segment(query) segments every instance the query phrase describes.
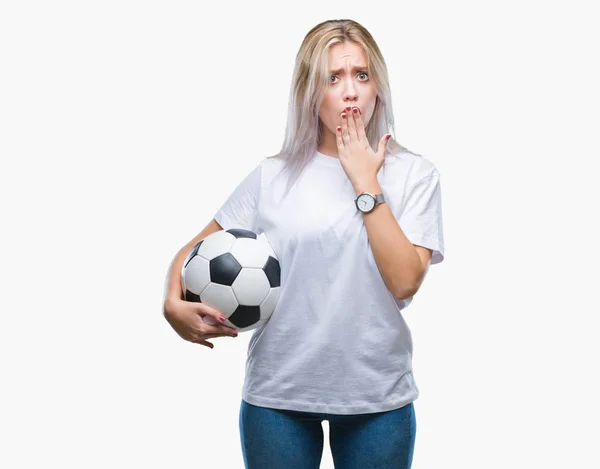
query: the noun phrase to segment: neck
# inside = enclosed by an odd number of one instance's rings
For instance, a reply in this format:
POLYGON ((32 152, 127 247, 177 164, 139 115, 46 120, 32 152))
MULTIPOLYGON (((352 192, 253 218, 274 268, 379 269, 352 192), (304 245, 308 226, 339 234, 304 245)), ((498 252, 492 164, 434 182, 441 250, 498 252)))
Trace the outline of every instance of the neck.
POLYGON ((317 151, 323 154, 336 158, 338 158, 338 154, 336 138, 330 131, 326 131, 320 144, 317 149, 317 151))

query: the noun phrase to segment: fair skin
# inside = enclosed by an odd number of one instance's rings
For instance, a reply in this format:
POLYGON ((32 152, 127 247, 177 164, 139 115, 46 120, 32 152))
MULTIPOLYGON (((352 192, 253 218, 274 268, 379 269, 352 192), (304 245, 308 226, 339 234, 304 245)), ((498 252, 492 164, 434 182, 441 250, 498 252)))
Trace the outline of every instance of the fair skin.
MULTIPOLYGON (((322 123, 323 137, 318 149, 320 153, 339 159, 357 195, 363 192, 375 194, 383 192, 376 177, 383 163, 385 147, 387 141, 383 135, 375 152, 366 139, 365 130, 373 114, 376 101, 377 92, 368 72, 367 57, 361 46, 350 42, 334 45, 329 51, 329 61, 330 67, 329 86, 319 110, 319 117, 322 123)), ((430 249, 412 244, 403 232, 387 204, 380 204, 371 212, 363 215, 369 240, 377 265, 388 288, 400 299, 411 297, 418 291, 428 269, 432 253, 430 249)))
POLYGON ((329 86, 319 110, 319 117, 323 125, 323 137, 318 149, 321 153, 334 157, 338 156, 336 140, 336 127, 341 126, 341 115, 345 108, 353 106, 360 109, 364 125, 367 126, 373 113, 376 101, 377 92, 373 83, 369 78, 367 56, 361 47, 353 43, 346 42, 332 47, 329 52, 329 61, 330 67, 329 86))

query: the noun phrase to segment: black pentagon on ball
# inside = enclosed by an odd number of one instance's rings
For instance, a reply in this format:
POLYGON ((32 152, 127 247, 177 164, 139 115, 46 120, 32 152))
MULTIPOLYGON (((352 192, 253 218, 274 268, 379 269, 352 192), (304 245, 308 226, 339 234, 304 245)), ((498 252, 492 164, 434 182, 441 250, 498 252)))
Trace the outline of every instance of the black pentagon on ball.
POLYGON ((231 234, 237 238, 246 238, 257 239, 257 234, 249 230, 238 228, 227 229, 226 231, 231 234))
POLYGON ((200 296, 186 289, 185 295, 184 298, 185 301, 196 302, 200 303, 201 301, 200 296))
POLYGON ((211 282, 228 286, 232 286, 242 267, 231 253, 227 252, 211 260, 209 264, 211 282))
POLYGON ((200 247, 203 242, 203 239, 196 244, 186 258, 183 265, 184 268, 188 266, 186 265, 190 262, 193 257, 195 257, 200 247))
POLYGON ((238 328, 242 328, 250 326, 256 323, 260 320, 260 306, 251 306, 239 305, 231 316, 228 317, 228 320, 238 328))
POLYGON ((263 269, 269 282, 271 288, 280 287, 280 277, 281 273, 279 261, 271 256, 270 255, 263 269))

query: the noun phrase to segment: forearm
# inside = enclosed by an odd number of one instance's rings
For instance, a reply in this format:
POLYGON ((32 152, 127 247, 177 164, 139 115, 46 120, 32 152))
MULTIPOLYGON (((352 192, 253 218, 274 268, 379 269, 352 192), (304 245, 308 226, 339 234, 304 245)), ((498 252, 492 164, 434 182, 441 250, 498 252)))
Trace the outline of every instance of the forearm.
MULTIPOLYGON (((363 218, 373 255, 383 279, 389 290, 399 299, 403 299, 412 296, 416 291, 424 273, 420 256, 414 246, 401 229, 391 209, 386 202, 377 206, 372 212, 363 214, 363 218)), ((373 181, 356 188, 356 195, 365 191, 375 194, 383 192, 377 181, 373 181)))

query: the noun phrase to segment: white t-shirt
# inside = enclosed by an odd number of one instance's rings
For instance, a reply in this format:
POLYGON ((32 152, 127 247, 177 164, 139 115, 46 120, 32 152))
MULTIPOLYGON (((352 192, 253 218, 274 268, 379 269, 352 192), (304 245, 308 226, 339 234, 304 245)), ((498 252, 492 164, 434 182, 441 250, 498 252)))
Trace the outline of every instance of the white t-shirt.
MULTIPOLYGON (((342 414, 370 413, 396 409, 414 401, 420 394, 412 373, 412 336, 401 312, 413 299, 397 300, 386 286, 376 264, 368 239, 363 217, 354 204, 356 195, 339 159, 317 152, 286 198, 282 200, 288 173, 274 181, 284 162, 277 158, 266 158, 240 183, 216 213, 215 219, 225 229, 246 228, 266 237, 280 260, 281 284, 278 303, 270 319, 254 330, 249 342, 242 399, 257 406, 319 413, 342 414)), ((431 265, 441 262, 444 257, 440 175, 433 163, 423 157, 403 151, 386 157, 386 165, 377 173, 386 201, 411 243, 433 249, 431 265)))

